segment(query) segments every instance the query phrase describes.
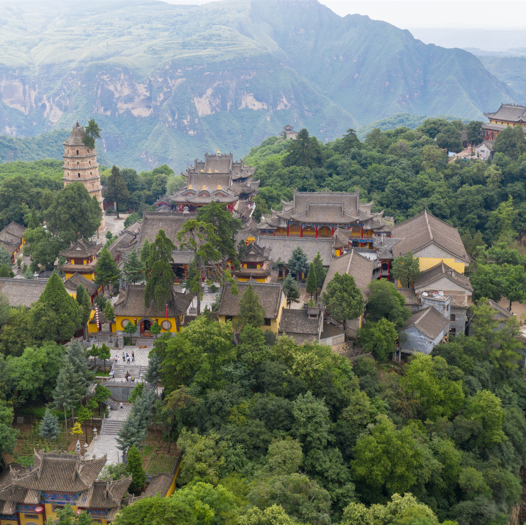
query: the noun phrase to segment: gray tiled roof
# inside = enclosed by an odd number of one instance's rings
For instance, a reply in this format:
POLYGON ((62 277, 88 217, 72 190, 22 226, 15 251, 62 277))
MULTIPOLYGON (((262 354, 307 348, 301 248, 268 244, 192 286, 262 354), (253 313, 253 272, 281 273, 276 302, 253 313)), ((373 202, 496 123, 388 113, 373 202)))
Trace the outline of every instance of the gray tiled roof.
POLYGON ((318 335, 320 331, 320 317, 310 318, 306 309, 283 309, 278 332, 288 334, 286 335, 299 334, 318 335))
POLYGON ((64 282, 66 289, 72 291, 76 292, 78 285, 81 284, 87 291, 90 296, 94 295, 100 287, 95 283, 85 278, 81 273, 75 272, 71 277, 64 282))
POLYGON ((109 247, 108 250, 113 258, 116 259, 119 253, 124 253, 130 250, 132 245, 135 246, 136 244, 136 239, 137 235, 135 235, 128 231, 124 231, 109 247))
POLYGON ((0 278, 0 292, 5 294, 9 301, 10 306, 13 307, 22 306, 29 307, 38 300, 45 289, 48 279, 14 279, 0 278))
MULTIPOLYGON (((114 311, 116 316, 137 317, 135 318, 150 317, 165 317, 166 311, 165 305, 157 306, 154 300, 149 307, 145 307, 144 297, 145 285, 133 284, 127 286, 125 290, 120 295, 115 305, 114 311)), ((194 296, 190 294, 177 293, 174 288, 173 294, 174 302, 168 306, 168 312, 170 317, 182 315, 186 312, 191 303, 194 296)))
POLYGON ((496 112, 492 113, 488 113, 484 114, 489 118, 492 118, 498 120, 502 120, 512 122, 526 122, 526 107, 520 105, 510 104, 501 104, 501 106, 496 112))
POLYGON ((278 315, 280 306, 284 296, 281 284, 269 283, 259 283, 251 281, 237 283, 238 291, 238 296, 232 295, 232 284, 228 283, 223 287, 220 304, 217 313, 220 316, 239 316, 239 301, 250 284, 252 284, 254 291, 265 311, 265 317, 271 319, 276 319, 278 315))
POLYGON ((420 300, 417 297, 415 293, 414 289, 408 288, 397 288, 397 291, 404 297, 405 301, 405 305, 409 307, 412 306, 416 306, 420 304, 420 300))
POLYGON ((72 245, 66 250, 60 252, 60 256, 67 258, 87 258, 98 254, 102 250, 103 246, 102 244, 95 244, 91 243, 83 238, 82 238, 72 245))
POLYGON ((141 496, 149 497, 147 496, 155 497, 160 492, 161 497, 165 497, 173 481, 174 476, 166 473, 162 473, 152 478, 147 488, 141 496))
POLYGON ((257 242, 252 242, 248 247, 246 252, 240 260, 241 263, 258 262, 262 262, 268 260, 270 252, 270 248, 266 247, 262 247, 257 244, 257 242))
POLYGON ((86 459, 64 452, 39 453, 35 451, 33 468, 30 472, 14 477, 12 482, 21 487, 34 490, 52 492, 80 492, 88 489, 95 481, 106 462, 106 455, 96 459, 86 459))
POLYGON ((123 477, 119 480, 107 482, 99 481, 95 481, 91 487, 80 495, 76 502, 77 506, 85 508, 100 508, 104 509, 117 508, 121 507, 121 502, 127 491, 132 481, 132 476, 130 475, 127 477, 123 477))
POLYGON ((141 230, 138 239, 138 245, 142 246, 146 237, 151 245, 155 241, 156 237, 160 230, 164 230, 167 237, 178 247, 177 235, 185 223, 187 221, 194 217, 188 215, 178 214, 169 214, 152 212, 148 212, 144 214, 141 230))
POLYGON ((375 262, 370 260, 363 256, 354 249, 339 257, 332 260, 324 283, 322 292, 325 292, 328 284, 332 280, 336 273, 342 275, 347 274, 353 277, 356 285, 360 290, 366 301, 369 294, 368 285, 373 279, 373 274, 375 262))
POLYGON ((275 262, 279 260, 285 263, 289 260, 292 254, 293 250, 299 246, 306 253, 308 261, 311 262, 319 251, 324 266, 329 266, 332 258, 333 250, 333 242, 332 238, 321 238, 299 237, 271 236, 259 235, 257 241, 258 245, 262 247, 271 249, 269 258, 275 262))
POLYGON ((73 128, 70 137, 62 144, 73 146, 84 146, 83 139, 86 134, 84 128, 77 123, 73 128))
POLYGON ((474 291, 468 277, 459 273, 442 262, 440 263, 420 273, 420 274, 415 283, 415 289, 421 289, 429 286, 443 277, 445 277, 460 286, 471 292, 474 291))
POLYGON ((0 245, 4 247, 9 254, 12 255, 20 245, 26 229, 25 227, 15 222, 10 222, 4 229, 0 231, 0 245))
POLYGON ((446 329, 450 321, 433 307, 430 306, 417 312, 410 317, 405 328, 406 329, 414 326, 422 333, 429 338, 434 340, 436 338, 446 329))
POLYGON ((488 301, 490 305, 498 314, 502 315, 506 319, 512 316, 513 315, 510 311, 505 308, 501 306, 496 302, 490 299, 488 301))
POLYGON ((461 239, 457 229, 435 217, 426 210, 412 218, 395 226, 392 231, 392 237, 403 239, 393 246, 393 255, 396 257, 410 252, 414 253, 430 244, 434 243, 445 251, 457 258, 469 263, 469 258, 461 239))

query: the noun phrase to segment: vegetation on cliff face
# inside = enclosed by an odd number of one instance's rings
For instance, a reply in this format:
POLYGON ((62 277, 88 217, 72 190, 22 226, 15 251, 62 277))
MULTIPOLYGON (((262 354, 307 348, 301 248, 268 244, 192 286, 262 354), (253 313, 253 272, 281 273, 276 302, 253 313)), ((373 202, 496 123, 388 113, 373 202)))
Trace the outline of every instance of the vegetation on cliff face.
MULTIPOLYGON (((103 162, 147 170, 166 162, 177 171, 206 151, 232 151, 238 158, 269 135, 276 135, 288 121, 298 129, 305 127, 322 141, 333 140, 348 129, 402 112, 420 115, 450 114, 472 119, 500 105, 501 100, 516 100, 515 94, 489 74, 474 56, 464 51, 428 46, 393 26, 358 15, 341 18, 315 0, 300 2, 264 0, 218 2, 200 6, 184 6, 141 0, 134 2, 96 0, 78 5, 51 2, 0 6, 0 73, 3 79, 0 91, 0 130, 8 135, 27 136, 55 129, 70 129, 78 119, 83 124, 94 118, 102 129, 100 147, 108 160, 103 162)), ((0 141, 0 160, 31 160, 43 157, 3 153, 0 141)))

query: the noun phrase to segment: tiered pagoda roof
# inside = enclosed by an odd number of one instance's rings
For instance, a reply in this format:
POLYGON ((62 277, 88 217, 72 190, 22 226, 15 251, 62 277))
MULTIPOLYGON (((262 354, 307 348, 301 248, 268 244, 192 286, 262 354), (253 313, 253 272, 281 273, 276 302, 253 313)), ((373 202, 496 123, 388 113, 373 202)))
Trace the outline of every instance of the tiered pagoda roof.
POLYGON ((272 210, 271 216, 262 220, 259 226, 260 230, 274 229, 280 227, 286 227, 287 223, 331 225, 348 225, 354 223, 363 223, 365 228, 375 230, 384 227, 383 212, 372 213, 373 202, 365 204, 359 202, 359 193, 336 193, 328 192, 324 193, 302 192, 295 192, 292 202, 282 201, 282 211, 272 210))
POLYGON ((496 112, 490 113, 483 113, 487 118, 507 122, 513 122, 518 124, 522 124, 526 125, 526 107, 521 105, 513 104, 501 104, 500 108, 496 112))

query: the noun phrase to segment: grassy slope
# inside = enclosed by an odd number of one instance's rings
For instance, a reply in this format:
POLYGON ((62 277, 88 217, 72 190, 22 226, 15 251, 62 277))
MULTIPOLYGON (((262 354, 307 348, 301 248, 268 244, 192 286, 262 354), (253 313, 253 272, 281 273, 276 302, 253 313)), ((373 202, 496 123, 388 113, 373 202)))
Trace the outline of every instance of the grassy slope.
POLYGON ((508 85, 522 96, 522 102, 526 102, 526 56, 519 57, 493 56, 479 56, 478 58, 486 68, 497 78, 508 85))

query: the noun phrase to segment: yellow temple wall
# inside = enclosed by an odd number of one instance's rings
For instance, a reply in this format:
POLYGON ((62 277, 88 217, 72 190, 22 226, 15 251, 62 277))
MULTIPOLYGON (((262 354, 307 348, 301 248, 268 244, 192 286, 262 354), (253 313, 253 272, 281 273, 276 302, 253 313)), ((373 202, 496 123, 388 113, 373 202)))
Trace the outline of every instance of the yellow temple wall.
POLYGON ((43 515, 41 514, 25 513, 20 513, 19 516, 20 521, 20 525, 25 525, 34 524, 43 525, 44 521, 43 520, 43 515), (37 518, 33 517, 35 516, 39 516, 37 518))
MULTIPOLYGON (((164 317, 146 317, 154 323, 156 320, 160 326, 163 321, 167 320, 171 322, 172 326, 171 330, 166 330, 161 327, 161 333, 177 333, 177 325, 175 317, 168 317, 168 320, 164 317)), ((134 323, 134 319, 140 320, 145 318, 140 316, 117 316, 114 326, 115 326, 115 331, 124 331, 124 327, 122 323, 127 320, 134 323)), ((140 326, 139 326, 136 333, 134 335, 140 334, 140 326)), ((178 321, 180 324, 182 321, 181 316, 179 316, 178 321)))
POLYGON ((94 272, 90 273, 85 273, 78 271, 80 272, 66 272, 66 279, 68 279, 74 275, 74 273, 81 273, 83 277, 93 282, 95 279, 95 274, 94 272))
POLYGON ((18 525, 18 521, 16 519, 12 520, 14 519, 9 520, 5 519, 0 519, 0 525, 18 525))
POLYGON ((431 258, 419 257, 420 268, 420 272, 431 268, 442 262, 451 268, 464 275, 465 269, 465 264, 461 262, 455 262, 455 259, 451 258, 431 258))

